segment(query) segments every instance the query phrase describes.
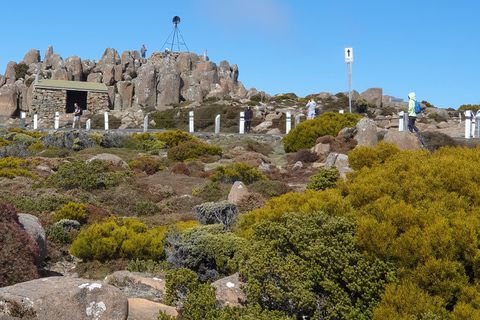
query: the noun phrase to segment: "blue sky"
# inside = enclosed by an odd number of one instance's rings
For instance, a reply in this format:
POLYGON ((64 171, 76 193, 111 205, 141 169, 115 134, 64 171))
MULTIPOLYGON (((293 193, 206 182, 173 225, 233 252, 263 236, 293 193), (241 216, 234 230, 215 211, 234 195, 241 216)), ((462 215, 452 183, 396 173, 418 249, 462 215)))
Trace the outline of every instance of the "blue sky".
POLYGON ((179 28, 190 52, 202 54, 205 48, 210 59, 218 65, 222 59, 239 66, 239 79, 247 89, 252 87, 270 94, 293 92, 302 97, 312 93, 328 92, 335 93, 348 91, 347 68, 344 58, 344 47, 353 47, 354 59, 352 66, 352 89, 361 92, 373 87, 382 87, 384 94, 406 99, 409 92, 415 91, 418 100, 425 100, 440 108, 457 108, 464 104, 480 104, 478 54, 480 50, 480 19, 480 0, 437 1, 423 0, 384 1, 321 0, 219 0, 131 1, 118 0, 40 1, 25 0, 21 2, 3 1, 1 5, 0 75, 4 73, 8 61, 21 61, 29 49, 39 49, 42 59, 49 45, 64 59, 77 54, 82 59, 100 59, 106 47, 114 48, 121 54, 125 50, 139 50, 142 44, 147 45, 147 55, 160 50, 173 29, 172 19, 176 14, 182 19, 179 28))

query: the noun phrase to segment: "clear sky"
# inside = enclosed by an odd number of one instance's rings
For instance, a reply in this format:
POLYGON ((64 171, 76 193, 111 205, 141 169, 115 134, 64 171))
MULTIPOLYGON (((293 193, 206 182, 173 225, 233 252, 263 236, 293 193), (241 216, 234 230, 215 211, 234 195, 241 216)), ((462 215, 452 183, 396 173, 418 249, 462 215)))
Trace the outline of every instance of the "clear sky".
POLYGON ((181 18, 179 29, 190 52, 202 54, 205 48, 210 59, 218 65, 222 59, 239 66, 239 79, 247 89, 252 88, 272 94, 293 92, 302 97, 312 93, 328 92, 335 93, 348 91, 347 66, 344 59, 344 47, 352 47, 354 56, 352 67, 352 89, 361 92, 373 87, 383 87, 383 93, 407 100, 408 92, 415 91, 418 100, 425 100, 440 108, 457 108, 464 104, 480 104, 478 55, 480 51, 480 1, 476 0, 406 0, 398 1, 376 0, 212 0, 133 1, 117 0, 39 1, 26 0, 22 1, 1 1, 0 74, 4 74, 8 61, 21 61, 29 49, 39 49, 42 60, 49 45, 64 59, 77 54, 81 59, 100 59, 106 48, 115 48, 121 56, 123 50, 139 50, 142 44, 147 45, 147 55, 164 49, 163 45, 173 30, 172 18, 177 15, 181 18))

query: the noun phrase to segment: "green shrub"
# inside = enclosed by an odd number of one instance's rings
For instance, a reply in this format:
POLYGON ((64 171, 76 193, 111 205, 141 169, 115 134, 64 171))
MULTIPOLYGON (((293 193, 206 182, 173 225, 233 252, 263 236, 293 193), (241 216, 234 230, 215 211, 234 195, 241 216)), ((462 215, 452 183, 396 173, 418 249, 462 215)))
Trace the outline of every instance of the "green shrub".
POLYGON ((112 216, 109 220, 100 224, 95 223, 86 230, 82 230, 70 248, 70 253, 76 257, 88 261, 96 260, 103 261, 122 258, 146 260, 150 259, 156 261, 162 258, 164 254, 163 237, 166 227, 160 227, 149 230, 146 225, 134 219, 129 218, 121 219, 116 219, 112 216))
POLYGON ((37 139, 43 136, 47 136, 48 135, 47 133, 43 133, 36 131, 27 131, 22 129, 14 128, 9 128, 9 132, 12 133, 12 132, 21 133, 37 139))
POLYGON ((59 167, 57 173, 51 175, 43 182, 38 184, 36 187, 54 187, 69 190, 79 188, 89 191, 102 188, 108 188, 116 185, 121 180, 133 177, 134 173, 131 171, 108 172, 108 165, 102 161, 95 159, 88 163, 88 164, 81 160, 77 160, 72 163, 67 163, 59 167))
POLYGON ((282 195, 292 191, 292 187, 289 187, 287 183, 281 181, 269 180, 259 180, 254 182, 248 186, 249 189, 264 196, 267 200, 273 197, 278 197, 282 195))
POLYGON ((158 140, 164 141, 170 148, 177 146, 187 141, 193 140, 197 141, 201 141, 199 139, 187 133, 180 130, 175 131, 171 130, 168 131, 156 133, 158 140))
POLYGON ((268 180, 265 176, 258 171, 258 168, 254 167, 242 162, 239 163, 229 164, 225 166, 217 166, 215 174, 209 177, 210 180, 214 182, 233 183, 237 181, 241 181, 247 185, 259 180, 268 180))
POLYGON ((76 220, 65 219, 61 219, 61 220, 55 223, 55 225, 61 226, 66 232, 69 232, 73 230, 80 231, 80 222, 79 222, 76 220))
POLYGON ((358 99, 360 100, 356 100, 354 104, 355 110, 356 113, 362 114, 366 113, 370 110, 368 109, 375 109, 376 107, 376 105, 370 103, 363 99, 358 99))
POLYGON ((159 207, 154 203, 148 200, 144 200, 146 201, 140 201, 136 203, 136 215, 139 216, 149 216, 154 215, 159 212, 160 212, 160 207, 159 207))
POLYGON ((12 144, 12 142, 2 138, 0 138, 0 148, 4 148, 2 147, 10 145, 12 144))
POLYGON ((167 155, 168 159, 175 161, 183 161, 187 160, 196 159, 202 155, 221 155, 222 151, 221 147, 208 145, 200 141, 194 140, 190 140, 168 150, 167 155))
POLYGON ((0 282, 0 287, 4 287, 38 278, 38 273, 34 262, 37 256, 37 248, 36 244, 25 230, 18 224, 18 217, 16 208, 11 204, 0 202, 0 282))
POLYGON ((37 141, 29 146, 28 150, 31 151, 39 152, 44 150, 46 149, 43 144, 39 139, 38 141, 37 141))
POLYGON ((71 198, 55 196, 49 197, 45 197, 34 200, 23 196, 17 197, 12 197, 0 195, 0 200, 5 202, 12 203, 20 211, 24 213, 37 214, 37 213, 46 212, 58 211, 66 204, 72 201, 71 198))
POLYGON ((283 137, 285 152, 295 152, 301 149, 308 149, 314 146, 317 138, 321 136, 328 135, 336 136, 340 131, 346 127, 354 127, 362 117, 358 115, 349 113, 344 114, 329 112, 327 112, 312 120, 303 122, 290 131, 287 135, 283 137))
POLYGON ((435 108, 435 106, 424 100, 420 103, 423 104, 427 107, 425 108, 435 108))
POLYGON ((260 104, 259 102, 255 101, 249 101, 245 102, 246 105, 251 106, 259 106, 260 104))
POLYGON ((130 149, 133 150, 142 150, 143 148, 142 141, 139 141, 141 140, 135 138, 135 134, 136 136, 135 132, 133 135, 129 135, 122 138, 121 141, 122 144, 124 148, 130 149))
POLYGON ((165 276, 165 304, 172 306, 176 305, 184 299, 186 299, 188 292, 198 286, 198 282, 197 275, 191 270, 187 268, 176 268, 168 271, 165 276))
POLYGON ((34 143, 38 141, 38 139, 31 136, 23 133, 19 133, 11 132, 6 137, 7 139, 24 145, 29 146, 34 143))
POLYGON ((161 171, 165 169, 160 163, 148 156, 143 156, 136 160, 135 160, 129 163, 129 167, 134 170, 137 169, 142 171, 149 175, 151 175, 159 171, 161 171))
POLYGON ((224 224, 226 232, 232 225, 232 224, 237 218, 239 213, 236 204, 228 201, 224 201, 217 203, 209 202, 194 206, 193 209, 195 215, 195 219, 204 225, 213 224, 224 224))
POLYGON ((28 71, 29 67, 23 62, 22 62, 14 66, 16 76, 16 80, 21 79, 25 79, 26 75, 28 75, 28 71))
POLYGON ((26 166, 27 162, 28 161, 12 157, 7 157, 0 159, 0 177, 5 177, 11 179, 17 176, 21 176, 33 178, 38 178, 38 176, 23 168, 26 166))
POLYGON ((424 143, 426 148, 431 152, 433 152, 437 150, 442 147, 453 147, 456 145, 455 140, 449 136, 445 134, 438 132, 432 132, 426 131, 428 132, 422 132, 422 139, 424 143))
POLYGON ((144 260, 134 259, 136 260, 131 260, 127 268, 128 271, 133 272, 148 273, 155 274, 169 269, 168 265, 169 264, 164 261, 156 262, 158 261, 148 260, 144 260))
POLYGON ((262 99, 261 94, 255 94, 257 95, 252 95, 250 98, 251 101, 261 102, 262 99))
POLYGON ((480 104, 476 105, 473 105, 469 104, 467 105, 461 105, 458 109, 458 111, 463 111, 470 110, 474 113, 476 113, 476 111, 480 110, 480 104))
POLYGON ((81 223, 82 224, 86 222, 86 209, 87 205, 82 203, 77 203, 69 202, 68 204, 64 206, 61 210, 54 214, 52 218, 54 222, 57 222, 63 219, 75 220, 81 223))
POLYGON ((57 225, 55 224, 50 227, 46 228, 45 231, 47 236, 51 241, 60 245, 68 245, 72 243, 72 238, 64 229, 61 225, 57 225))
POLYGON ((339 170, 334 166, 329 169, 322 168, 318 169, 318 174, 309 177, 309 181, 310 181, 307 185, 306 189, 318 191, 319 190, 324 190, 327 188, 336 188, 336 183, 339 177, 339 170))
MULTIPOLYGON (((136 134, 135 132, 131 137, 132 137, 140 141, 141 141, 141 148, 146 151, 150 151, 153 154, 158 154, 159 150, 165 148, 166 144, 166 142, 159 140, 157 135, 154 133, 145 132, 147 133, 136 134)), ((136 144, 132 143, 131 144, 135 146, 135 145, 136 144)), ((125 142, 129 143, 128 140, 125 142)))
POLYGON ((382 141, 375 147, 359 146, 348 153, 349 166, 355 170, 359 170, 364 167, 372 167, 376 165, 384 163, 388 158, 397 155, 400 151, 397 145, 391 143, 387 143, 382 141))

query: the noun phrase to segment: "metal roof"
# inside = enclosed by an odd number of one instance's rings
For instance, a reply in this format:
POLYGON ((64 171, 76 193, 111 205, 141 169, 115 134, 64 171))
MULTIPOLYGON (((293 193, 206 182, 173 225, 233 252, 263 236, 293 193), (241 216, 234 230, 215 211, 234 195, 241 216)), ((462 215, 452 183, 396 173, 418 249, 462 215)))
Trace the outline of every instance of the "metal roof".
POLYGON ((78 81, 57 80, 43 79, 35 83, 35 88, 56 89, 61 89, 79 91, 87 91, 104 92, 108 92, 107 86, 103 83, 98 83, 78 81))

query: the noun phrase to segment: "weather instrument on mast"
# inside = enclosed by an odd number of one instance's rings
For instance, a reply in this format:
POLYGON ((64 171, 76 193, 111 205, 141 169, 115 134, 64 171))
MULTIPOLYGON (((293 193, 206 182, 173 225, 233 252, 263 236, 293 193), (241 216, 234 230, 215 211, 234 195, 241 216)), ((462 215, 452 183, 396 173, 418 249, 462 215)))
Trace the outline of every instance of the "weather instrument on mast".
POLYGON ((174 16, 172 20, 174 27, 172 31, 162 47, 162 50, 168 48, 169 45, 170 47, 170 51, 175 51, 175 47, 176 48, 179 53, 181 50, 181 46, 185 46, 187 52, 189 52, 188 48, 182 36, 178 27, 178 25, 180 21, 181 20, 179 16, 174 16), (171 39, 171 42, 168 41, 171 39))

